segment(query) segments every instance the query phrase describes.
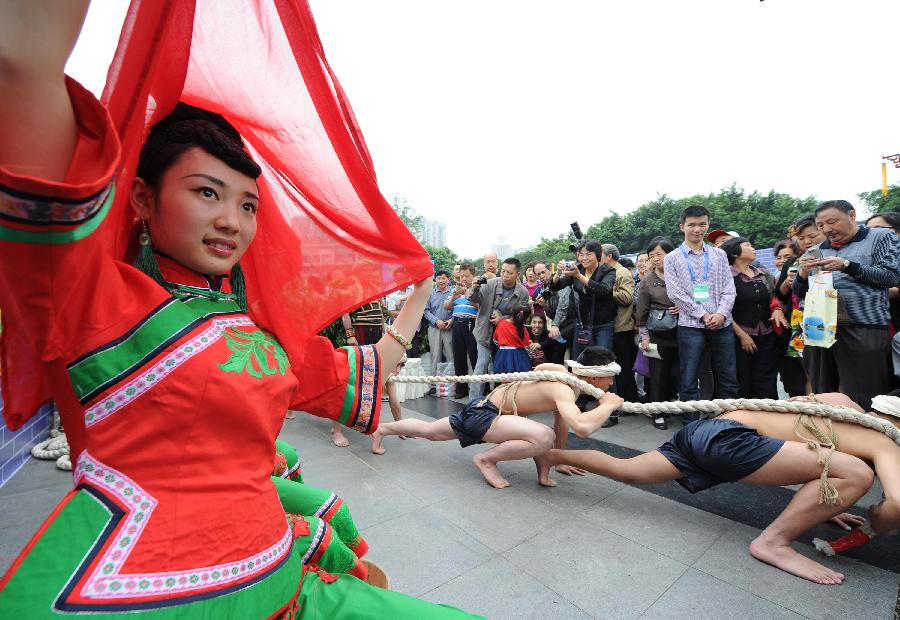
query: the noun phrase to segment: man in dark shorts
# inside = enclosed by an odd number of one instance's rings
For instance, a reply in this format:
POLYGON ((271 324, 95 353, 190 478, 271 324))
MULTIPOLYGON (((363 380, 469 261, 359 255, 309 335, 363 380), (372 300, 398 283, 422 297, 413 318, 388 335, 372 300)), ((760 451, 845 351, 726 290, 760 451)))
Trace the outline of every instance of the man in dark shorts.
MULTIPOLYGON (((580 436, 587 436, 596 430, 623 401, 615 394, 606 393, 601 397, 598 407, 588 412, 581 412, 576 404, 577 395, 574 389, 565 383, 553 381, 524 381, 505 384, 484 398, 475 398, 461 410, 448 417, 431 422, 410 418, 396 422, 382 423, 373 435, 372 451, 377 455, 385 452, 382 443, 385 436, 394 435, 421 437, 434 441, 458 439, 462 447, 483 443, 498 444, 490 449, 475 455, 473 461, 488 483, 496 488, 509 486, 497 467, 497 462, 530 458, 535 460, 540 484, 547 486, 557 485, 549 476, 549 465, 545 456, 561 436, 563 446, 569 427, 580 436), (556 410, 554 429, 527 418, 531 414, 556 410)), ((609 388, 620 369, 612 352, 600 347, 587 347, 579 357, 578 362, 570 361, 571 372, 598 389, 604 390, 609 388)), ((535 370, 567 371, 565 367, 553 364, 541 364, 535 370)), ((563 467, 556 470, 566 474, 584 474, 580 469, 563 467)))
POLYGON ((696 493, 721 483, 739 481, 751 475, 767 463, 784 445, 784 441, 759 435, 755 430, 729 419, 712 419, 697 423, 690 423, 677 432, 672 439, 656 449, 683 475, 675 480, 691 493, 696 493))
POLYGON ((871 487, 874 477, 873 472, 861 459, 843 452, 828 450, 828 446, 810 451, 806 443, 769 437, 738 421, 724 418, 691 422, 656 450, 623 460, 595 450, 551 450, 547 457, 551 464, 567 464, 620 481, 633 484, 654 484, 675 480, 689 491, 695 493, 724 482, 740 482, 765 486, 802 485, 785 509, 750 545, 750 553, 758 559, 800 577, 825 585, 838 585, 844 576, 796 552, 790 545, 799 535, 811 527, 832 518, 839 523, 859 523, 860 517, 841 513, 856 502, 871 487), (823 451, 829 452, 826 484, 821 480, 823 467, 818 460, 823 451))

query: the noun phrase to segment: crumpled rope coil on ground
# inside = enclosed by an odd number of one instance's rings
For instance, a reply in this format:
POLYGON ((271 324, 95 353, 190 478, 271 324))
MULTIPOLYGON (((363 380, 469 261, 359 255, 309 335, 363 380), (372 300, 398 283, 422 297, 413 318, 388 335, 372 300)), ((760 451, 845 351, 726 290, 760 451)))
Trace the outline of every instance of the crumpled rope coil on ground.
MULTIPOLYGON (((693 401, 672 401, 652 403, 624 403, 620 409, 625 412, 654 417, 667 414, 674 415, 690 412, 710 413, 716 416, 735 410, 743 410, 812 415, 829 418, 833 420, 852 423, 881 432, 900 445, 900 430, 888 421, 845 407, 814 402, 765 399, 746 399, 739 398, 693 401)), ((557 371, 531 371, 519 373, 505 373, 485 375, 447 376, 392 376, 387 380, 399 383, 481 383, 523 381, 560 381, 584 393, 599 399, 604 392, 571 374, 557 371)))
POLYGON ((35 445, 32 449, 32 456, 39 459, 46 460, 55 460, 57 469, 68 471, 72 470, 70 455, 70 449, 65 435, 60 428, 60 421, 58 412, 54 412, 52 427, 50 431, 50 438, 35 445))

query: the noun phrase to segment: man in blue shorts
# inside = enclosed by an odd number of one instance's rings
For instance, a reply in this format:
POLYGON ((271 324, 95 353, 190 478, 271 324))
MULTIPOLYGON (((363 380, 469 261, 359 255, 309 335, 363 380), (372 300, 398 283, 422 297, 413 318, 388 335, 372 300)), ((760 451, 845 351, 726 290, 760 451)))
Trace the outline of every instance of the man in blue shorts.
MULTIPOLYGON (((802 485, 785 509, 749 546, 754 557, 795 575, 825 585, 841 584, 844 576, 796 552, 790 545, 802 532, 831 518, 840 524, 862 522, 860 517, 841 513, 856 502, 871 486, 874 478, 873 471, 858 457, 832 449, 836 439, 824 421, 804 417, 801 432, 819 438, 817 449, 810 450, 805 442, 784 440, 786 433, 779 431, 768 436, 765 427, 754 423, 753 412, 738 411, 715 419, 696 421, 685 426, 657 450, 623 460, 595 450, 552 450, 547 456, 551 464, 566 464, 627 483, 638 484, 654 484, 675 480, 693 494, 724 482, 740 482, 765 486, 802 485), (824 477, 822 461, 827 464, 824 477)), ((764 418, 779 416, 775 421, 793 426, 796 416, 763 413, 764 418)))
MULTIPOLYGON (((483 443, 498 444, 473 456, 473 462, 491 486, 502 488, 510 485, 496 466, 498 462, 528 458, 534 458, 540 484, 547 486, 557 485, 549 476, 549 465, 544 455, 555 445, 564 446, 569 427, 581 437, 589 436, 623 403, 622 398, 607 392, 600 398, 598 408, 582 413, 576 404, 577 391, 565 383, 553 381, 521 381, 504 384, 485 397, 473 399, 461 410, 448 417, 431 422, 411 418, 389 423, 382 422, 372 436, 372 451, 376 454, 384 454, 383 440, 385 436, 394 435, 425 438, 434 441, 458 439, 462 447, 483 443), (526 417, 532 413, 556 411, 554 430, 526 417)), ((604 390, 609 388, 620 369, 612 352, 601 347, 586 347, 576 362, 570 360, 571 372, 598 389, 604 390)), ((564 366, 553 364, 541 364, 535 370, 566 371, 564 366)), ((566 474, 585 474, 581 469, 559 466, 556 471, 566 474)))

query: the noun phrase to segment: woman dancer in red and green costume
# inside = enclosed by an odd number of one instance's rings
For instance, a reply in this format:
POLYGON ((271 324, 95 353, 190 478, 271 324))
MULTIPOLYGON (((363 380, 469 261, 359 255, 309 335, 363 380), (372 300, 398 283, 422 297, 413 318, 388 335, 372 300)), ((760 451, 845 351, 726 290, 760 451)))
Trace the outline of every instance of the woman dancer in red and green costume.
POLYGON ((239 262, 257 233, 257 211, 276 207, 259 199, 258 167, 243 149, 239 135, 222 117, 180 106, 149 133, 133 181, 119 176, 120 139, 105 108, 62 72, 85 12, 85 2, 32 3, 0 2, 0 190, 0 306, 12 325, 27 338, 63 418, 72 449, 74 485, 0 580, 0 618, 49 618, 85 614, 93 618, 422 618, 463 617, 463 612, 376 588, 350 575, 332 576, 324 566, 355 568, 347 555, 358 537, 351 521, 340 544, 326 519, 350 521, 340 510, 310 516, 298 481, 273 479, 272 455, 285 410, 292 408, 335 419, 364 433, 377 428, 382 367, 393 368, 419 322, 431 281, 420 282, 393 326, 403 337, 385 337, 374 346, 340 349, 325 359, 323 343, 315 344, 316 377, 333 377, 312 391, 301 389, 304 357, 290 358, 275 335, 248 310, 239 262), (117 184, 129 187, 128 201, 142 224, 138 268, 112 257, 99 232, 110 215, 117 184), (210 468, 209 453, 221 455, 210 468))

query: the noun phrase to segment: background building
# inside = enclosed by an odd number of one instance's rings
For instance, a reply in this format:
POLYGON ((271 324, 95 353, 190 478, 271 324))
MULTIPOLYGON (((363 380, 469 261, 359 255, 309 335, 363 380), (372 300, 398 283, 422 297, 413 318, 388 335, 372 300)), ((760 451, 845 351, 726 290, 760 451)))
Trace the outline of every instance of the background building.
POLYGON ((447 247, 446 236, 446 227, 444 223, 423 218, 421 230, 421 235, 418 237, 420 242, 426 245, 434 247, 447 247))
POLYGON ((500 261, 513 256, 514 255, 512 246, 505 241, 505 237, 501 236, 497 238, 497 243, 491 246, 492 251, 497 254, 500 261))

